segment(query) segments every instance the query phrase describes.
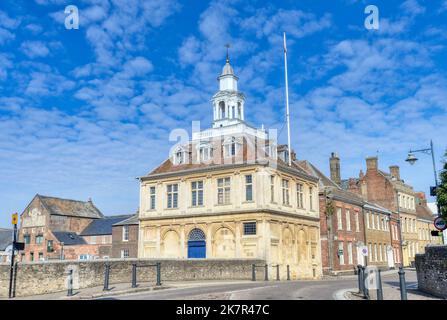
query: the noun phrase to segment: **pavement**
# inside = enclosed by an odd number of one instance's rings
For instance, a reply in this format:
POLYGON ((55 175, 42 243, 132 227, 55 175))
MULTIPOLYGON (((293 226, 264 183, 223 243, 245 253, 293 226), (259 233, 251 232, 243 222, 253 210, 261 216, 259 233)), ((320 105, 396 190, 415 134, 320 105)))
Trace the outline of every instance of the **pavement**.
MULTIPOLYGON (((409 268, 405 270, 405 274, 407 294, 407 299, 410 300, 445 300, 444 299, 432 296, 419 290, 418 289, 417 279, 415 269, 409 268)), ((394 274, 386 277, 382 277, 383 299, 386 300, 401 300, 401 293, 398 275, 394 274)), ((351 288, 338 290, 334 295, 337 300, 365 300, 362 294, 358 294, 358 286, 351 288)), ((377 290, 369 290, 370 300, 377 300, 377 290)))
MULTIPOLYGON (((83 299, 144 300, 242 300, 364 300, 358 293, 357 275, 346 275, 348 276, 326 277, 322 280, 274 281, 255 281, 244 280, 238 281, 199 281, 165 282, 160 286, 156 286, 152 283, 139 283, 137 288, 131 288, 129 283, 110 285, 110 290, 104 292, 102 286, 75 290, 73 296, 68 297, 66 291, 42 295, 16 298, 18 300, 64 300, 68 299, 79 300, 83 299)), ((399 300, 400 296, 398 275, 396 270, 381 272, 385 300, 399 300)), ((437 300, 439 299, 422 293, 417 290, 416 273, 412 270, 406 270, 406 277, 408 296, 408 300, 437 300)), ((376 299, 375 292, 371 292, 371 299, 376 299)))

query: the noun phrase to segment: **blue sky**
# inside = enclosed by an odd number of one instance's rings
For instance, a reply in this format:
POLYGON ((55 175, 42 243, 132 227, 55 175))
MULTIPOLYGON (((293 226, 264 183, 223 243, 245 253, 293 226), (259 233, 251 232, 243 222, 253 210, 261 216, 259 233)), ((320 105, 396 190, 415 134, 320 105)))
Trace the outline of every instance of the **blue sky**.
MULTIPOLYGON (((168 139, 171 130, 177 128, 190 129, 192 120, 200 120, 202 128, 210 126, 212 114, 210 99, 217 89, 216 78, 224 64, 226 43, 231 43, 230 58, 240 80, 239 87, 246 95, 246 118, 251 124, 281 129, 284 121, 284 90, 282 44, 282 30, 288 34, 289 76, 292 130, 292 144, 299 158, 310 160, 328 174, 328 157, 332 151, 340 153, 343 178, 357 176, 360 169, 365 170, 365 157, 378 154, 380 167, 386 170, 392 164, 400 165, 402 178, 426 193, 433 180, 430 158, 421 154, 419 163, 411 167, 404 162, 408 149, 427 147, 431 138, 435 143, 438 169, 447 144, 447 40, 447 0, 368 1, 340 0, 263 1, 89 0, 1 0, 0 6, 0 226, 8 226, 11 212, 21 212, 36 193, 85 200, 89 198, 107 215, 136 212, 138 205, 138 182, 134 178, 145 174, 165 159, 172 144, 168 139), (80 23, 78 30, 67 30, 64 25, 64 7, 71 4, 79 7, 80 23), (370 4, 378 5, 380 16, 380 30, 366 30, 364 8, 370 4)), ((279 140, 286 141, 284 129, 279 140)))

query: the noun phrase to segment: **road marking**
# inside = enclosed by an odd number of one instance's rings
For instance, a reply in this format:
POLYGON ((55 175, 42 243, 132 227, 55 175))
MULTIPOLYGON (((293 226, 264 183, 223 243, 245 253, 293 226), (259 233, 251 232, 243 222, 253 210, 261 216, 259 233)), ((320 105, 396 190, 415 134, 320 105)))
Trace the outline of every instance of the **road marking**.
POLYGON ((233 300, 233 296, 235 293, 239 293, 244 292, 256 290, 268 288, 275 288, 279 286, 277 285, 273 285, 269 286, 263 286, 251 288, 238 290, 226 292, 230 294, 229 299, 229 300, 233 300))

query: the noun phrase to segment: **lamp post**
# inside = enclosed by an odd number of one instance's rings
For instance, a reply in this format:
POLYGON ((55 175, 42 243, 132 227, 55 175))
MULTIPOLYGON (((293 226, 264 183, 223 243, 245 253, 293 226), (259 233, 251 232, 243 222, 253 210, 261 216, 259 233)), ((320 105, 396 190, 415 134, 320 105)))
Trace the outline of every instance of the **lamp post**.
MULTIPOLYGON (((433 144, 432 140, 430 140, 430 148, 421 149, 417 150, 411 150, 408 152, 408 156, 406 160, 410 165, 414 165, 415 163, 418 159, 414 154, 415 153, 424 153, 428 155, 431 155, 432 159, 433 169, 435 181, 435 189, 437 189, 439 185, 438 184, 438 180, 436 168, 433 144)), ((436 197, 436 202, 437 206, 438 216, 441 216, 441 209, 439 204, 437 200, 437 196, 436 192, 433 194, 429 194, 436 197)))

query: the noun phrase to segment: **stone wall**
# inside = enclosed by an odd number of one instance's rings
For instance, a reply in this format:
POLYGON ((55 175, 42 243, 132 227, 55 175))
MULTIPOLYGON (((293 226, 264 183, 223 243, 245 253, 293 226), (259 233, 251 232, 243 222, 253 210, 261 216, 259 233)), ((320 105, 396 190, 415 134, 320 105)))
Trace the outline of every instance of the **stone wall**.
POLYGON ((415 260, 419 290, 420 290, 438 297, 447 298, 447 245, 433 245, 425 247, 425 254, 417 254, 415 260))
MULTIPOLYGON (((105 264, 107 262, 111 265, 110 276, 110 284, 117 283, 131 283, 132 264, 136 262, 138 266, 161 263, 161 281, 210 280, 250 280, 252 275, 252 264, 263 265, 264 260, 244 259, 237 259, 225 260, 221 259, 193 260, 165 259, 111 259, 109 260, 75 261, 51 261, 28 263, 18 263, 15 284, 16 297, 42 294, 67 290, 68 276, 69 270, 73 270, 73 289, 79 289, 103 285, 105 264)), ((9 285, 9 265, 0 265, 0 297, 7 297, 9 285)), ((155 267, 139 267, 137 271, 137 281, 156 281, 155 267)), ((264 276, 259 272, 256 277, 260 279, 264 276)))

